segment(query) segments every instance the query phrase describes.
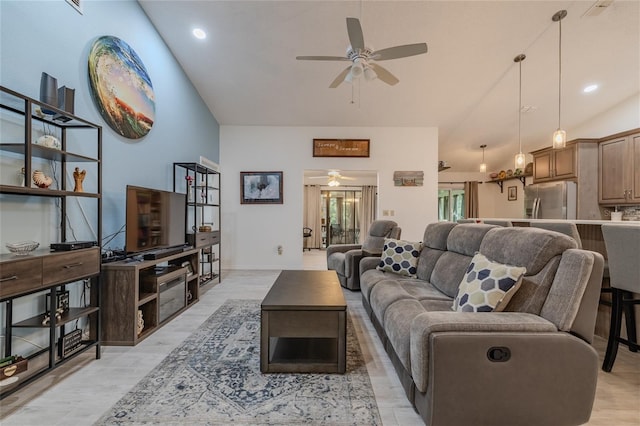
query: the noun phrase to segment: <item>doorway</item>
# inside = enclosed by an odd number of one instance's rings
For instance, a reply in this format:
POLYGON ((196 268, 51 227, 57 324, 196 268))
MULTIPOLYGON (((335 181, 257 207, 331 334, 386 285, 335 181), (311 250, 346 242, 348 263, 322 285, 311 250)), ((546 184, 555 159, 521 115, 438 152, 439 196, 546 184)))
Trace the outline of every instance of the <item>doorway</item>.
POLYGON ((361 229, 365 234, 376 216, 377 204, 377 187, 378 175, 377 171, 328 169, 322 170, 304 170, 303 225, 304 229, 312 236, 303 239, 303 249, 323 249, 332 244, 359 244, 361 229))

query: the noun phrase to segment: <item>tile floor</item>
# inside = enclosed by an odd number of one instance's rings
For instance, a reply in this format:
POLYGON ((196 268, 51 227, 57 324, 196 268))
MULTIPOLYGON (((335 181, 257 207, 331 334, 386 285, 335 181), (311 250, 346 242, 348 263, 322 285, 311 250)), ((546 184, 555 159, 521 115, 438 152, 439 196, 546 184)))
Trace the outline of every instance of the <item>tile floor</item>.
MULTIPOLYGON (((0 422, 1 426, 70 425, 90 425, 141 379, 173 349, 186 338, 227 299, 262 299, 280 271, 226 271, 222 283, 207 289, 198 303, 135 347, 103 347, 102 360, 96 361, 93 353, 83 355, 79 361, 58 369, 20 391, 0 401, 0 422)), ((361 304, 360 293, 344 290, 348 305, 365 358, 378 405, 384 425, 421 425, 421 421, 405 397, 394 370, 361 304)), ((621 347, 613 373, 600 372, 595 404, 590 425, 640 425, 640 353, 633 354, 621 347)), ((305 251, 303 269, 326 269, 325 252, 317 250, 305 251)), ((602 357, 606 341, 598 338, 594 345, 602 357)))

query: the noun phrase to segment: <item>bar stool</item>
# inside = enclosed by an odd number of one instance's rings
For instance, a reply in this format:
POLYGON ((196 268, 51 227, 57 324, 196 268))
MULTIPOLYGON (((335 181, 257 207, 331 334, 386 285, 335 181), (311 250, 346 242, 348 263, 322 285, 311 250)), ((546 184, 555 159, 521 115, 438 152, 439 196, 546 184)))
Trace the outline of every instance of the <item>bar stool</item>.
POLYGON ((602 224, 602 231, 608 256, 609 269, 612 298, 611 321, 608 342, 602 369, 607 372, 611 372, 616 356, 619 343, 626 344, 631 352, 637 352, 639 347, 636 334, 634 305, 640 304, 640 299, 633 299, 632 293, 640 293, 640 226, 612 224, 602 224), (627 339, 620 338, 623 311, 625 316, 627 339))

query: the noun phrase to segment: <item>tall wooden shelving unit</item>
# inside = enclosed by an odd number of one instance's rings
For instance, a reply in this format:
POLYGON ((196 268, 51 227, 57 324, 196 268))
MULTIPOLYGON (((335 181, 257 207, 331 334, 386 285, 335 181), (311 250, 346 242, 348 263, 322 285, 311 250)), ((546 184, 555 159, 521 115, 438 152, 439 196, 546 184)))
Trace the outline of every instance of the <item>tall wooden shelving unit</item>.
MULTIPOLYGON (((0 302, 4 311, 2 341, 4 358, 16 354, 17 346, 21 346, 23 360, 13 368, 1 367, 0 376, 4 382, 0 390, 0 400, 61 365, 72 360, 82 353, 95 348, 96 359, 100 358, 100 282, 101 262, 100 247, 96 246, 72 251, 50 252, 48 246, 50 242, 40 242, 40 249, 26 255, 0 254, 0 302), (57 295, 68 291, 77 292, 85 296, 80 302, 83 306, 74 306, 72 301, 58 319, 51 315, 51 305, 55 308, 59 302, 57 295), (48 341, 43 347, 29 347, 29 351, 16 341, 19 329, 31 329, 32 333, 48 341), (83 322, 84 330, 73 329, 83 322), (46 315, 52 319, 45 322, 46 315)), ((24 165, 24 182, 10 181, 5 173, 0 182, 0 192, 3 202, 26 202, 35 198, 55 200, 55 209, 60 215, 56 242, 65 242, 72 238, 68 199, 94 199, 96 208, 92 217, 98 244, 101 240, 101 179, 102 127, 1 86, 0 88, 0 157, 4 163, 24 165), (48 162, 53 170, 58 170, 55 183, 49 188, 37 187, 32 181, 31 176, 37 165, 48 162), (74 192, 74 182, 66 176, 74 165, 90 169, 85 186, 93 189, 89 192, 74 192), (60 134, 61 147, 50 147, 33 143, 37 138, 36 124, 60 134)), ((30 227, 43 225, 28 223, 9 223, 7 218, 1 225, 9 227, 23 226, 30 227)), ((13 241, 2 241, 2 245, 13 241)))

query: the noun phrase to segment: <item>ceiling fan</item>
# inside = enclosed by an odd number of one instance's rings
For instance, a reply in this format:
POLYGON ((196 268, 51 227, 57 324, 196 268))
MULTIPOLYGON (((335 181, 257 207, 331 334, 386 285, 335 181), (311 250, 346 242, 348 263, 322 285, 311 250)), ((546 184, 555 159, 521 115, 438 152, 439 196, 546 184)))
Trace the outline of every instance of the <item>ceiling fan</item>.
POLYGON ((309 179, 328 179, 328 186, 340 186, 340 180, 355 180, 355 178, 341 175, 339 171, 335 170, 327 172, 327 175, 321 176, 310 176, 309 179))
POLYGON ((427 53, 427 43, 420 43, 396 46, 375 51, 365 46, 363 34, 360 22, 357 18, 347 17, 346 20, 350 46, 348 47, 346 56, 297 56, 296 60, 335 61, 351 61, 352 65, 343 70, 334 80, 329 87, 334 88, 338 87, 343 81, 352 82, 354 78, 358 78, 363 75, 367 81, 377 78, 390 85, 395 85, 400 81, 386 69, 376 63, 376 61, 381 61, 402 58, 427 53))

